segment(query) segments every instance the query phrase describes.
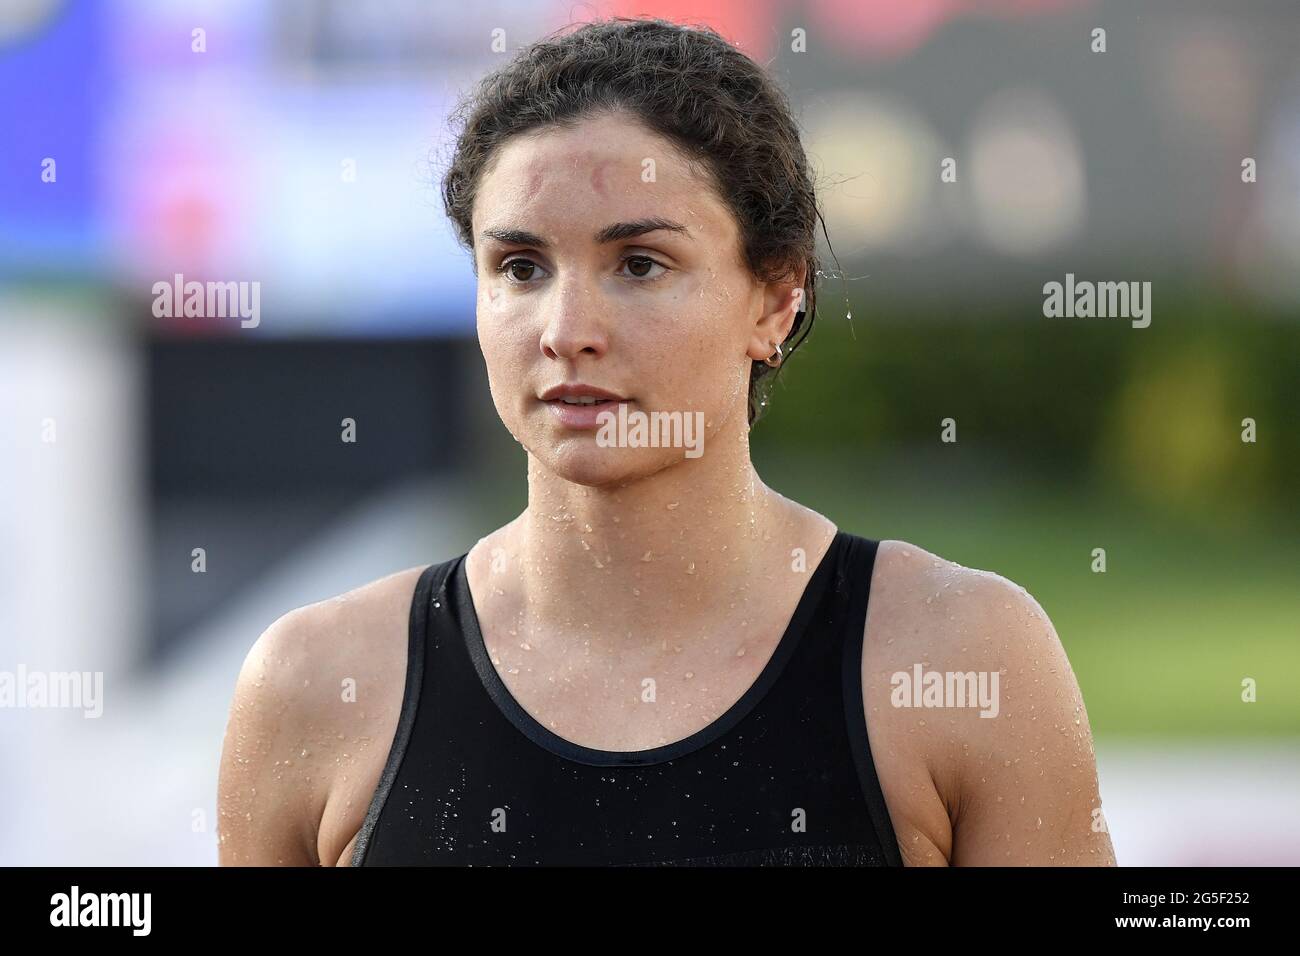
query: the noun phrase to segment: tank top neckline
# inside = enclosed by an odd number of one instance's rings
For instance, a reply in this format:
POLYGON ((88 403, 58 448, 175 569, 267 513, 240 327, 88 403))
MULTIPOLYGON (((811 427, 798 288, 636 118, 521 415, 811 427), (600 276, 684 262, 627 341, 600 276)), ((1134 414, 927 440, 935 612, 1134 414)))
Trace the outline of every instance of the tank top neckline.
POLYGON ((483 687, 505 717, 535 744, 556 755, 575 762, 595 766, 648 766, 664 763, 702 749, 719 740, 758 705, 780 676, 796 649, 826 589, 826 583, 849 534, 838 528, 831 543, 807 582, 782 637, 756 679, 724 713, 709 724, 687 736, 660 746, 634 751, 611 751, 582 745, 555 734, 526 710, 511 693, 489 658, 469 586, 466 568, 467 553, 457 560, 450 583, 460 609, 466 647, 483 687))

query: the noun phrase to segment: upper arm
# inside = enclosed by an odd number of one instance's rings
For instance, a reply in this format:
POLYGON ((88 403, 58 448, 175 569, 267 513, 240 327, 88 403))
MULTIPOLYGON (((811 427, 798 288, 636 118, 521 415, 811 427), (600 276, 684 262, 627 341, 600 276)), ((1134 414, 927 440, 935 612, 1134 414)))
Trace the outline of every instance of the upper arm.
POLYGON ((957 763, 951 779, 954 787, 953 865, 1116 865, 1102 813, 1095 757, 1088 718, 1078 683, 1051 620, 1030 594, 1007 579, 981 571, 968 581, 967 633, 960 635, 953 658, 959 670, 987 673, 996 715, 984 717, 974 708, 961 711, 953 728, 960 735, 946 749, 957 763))
POLYGON ((1114 865, 1114 856, 1101 813, 1095 759, 1086 710, 1070 664, 1049 617, 1023 588, 998 575, 957 565, 904 542, 881 542, 869 607, 863 665, 864 696, 871 702, 868 723, 872 751, 904 861, 910 865, 1114 865), (912 693, 917 676, 924 682, 943 681, 939 696, 912 693), (956 692, 975 691, 963 702, 956 692))
POLYGON ((218 790, 219 865, 317 865, 316 829, 323 779, 313 779, 302 746, 305 728, 304 697, 311 684, 312 655, 308 653, 310 634, 320 626, 319 615, 305 607, 282 616, 261 634, 246 657, 236 683, 221 756, 218 790))

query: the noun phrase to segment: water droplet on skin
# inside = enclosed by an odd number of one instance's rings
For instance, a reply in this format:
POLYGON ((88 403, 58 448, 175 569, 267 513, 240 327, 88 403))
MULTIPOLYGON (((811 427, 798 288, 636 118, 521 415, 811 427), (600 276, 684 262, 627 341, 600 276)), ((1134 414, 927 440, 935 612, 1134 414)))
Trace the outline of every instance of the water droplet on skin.
POLYGON ((674 510, 679 506, 679 502, 673 502, 666 505, 667 510, 674 510))
POLYGON ((651 562, 653 559, 651 551, 646 551, 643 555, 640 560, 643 562, 651 562))
POLYGON ((694 673, 689 671, 685 674, 686 679, 690 679, 694 677, 694 673))

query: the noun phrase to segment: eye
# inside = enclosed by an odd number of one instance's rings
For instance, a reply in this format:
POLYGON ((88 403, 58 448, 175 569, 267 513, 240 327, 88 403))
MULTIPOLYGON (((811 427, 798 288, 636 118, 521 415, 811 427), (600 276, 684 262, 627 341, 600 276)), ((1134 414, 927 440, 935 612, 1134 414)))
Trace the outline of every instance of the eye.
POLYGON ((656 275, 648 275, 644 272, 636 271, 631 272, 632 277, 649 282, 660 278, 668 272, 667 268, 648 256, 640 254, 633 254, 623 258, 622 262, 631 270, 647 270, 656 267, 663 271, 656 275))
POLYGON ((508 258, 493 270, 499 274, 506 274, 509 281, 515 284, 527 284, 533 277, 532 272, 521 276, 519 272, 515 271, 515 267, 521 267, 531 270, 539 269, 538 264, 525 257, 508 258))

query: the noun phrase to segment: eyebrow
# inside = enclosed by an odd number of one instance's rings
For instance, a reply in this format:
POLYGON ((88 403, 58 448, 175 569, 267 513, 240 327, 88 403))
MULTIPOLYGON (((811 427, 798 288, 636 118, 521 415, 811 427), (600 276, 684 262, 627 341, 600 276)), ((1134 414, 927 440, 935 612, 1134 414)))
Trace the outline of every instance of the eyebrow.
MULTIPOLYGON (((659 217, 648 217, 635 220, 610 224, 598 231, 593 237, 595 242, 602 244, 619 241, 657 231, 664 230, 674 232, 693 240, 686 225, 659 217)), ((542 237, 526 230, 510 228, 488 228, 479 234, 482 239, 495 239, 503 243, 546 248, 550 244, 542 237)))

